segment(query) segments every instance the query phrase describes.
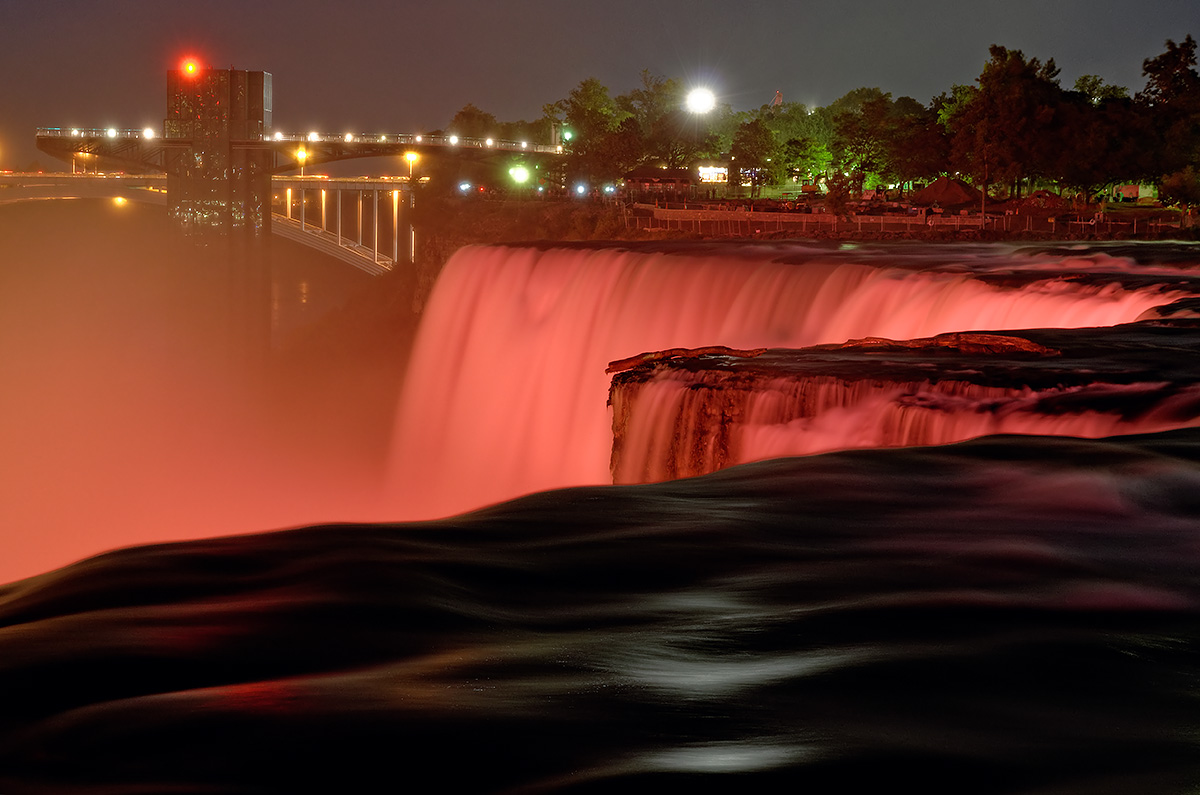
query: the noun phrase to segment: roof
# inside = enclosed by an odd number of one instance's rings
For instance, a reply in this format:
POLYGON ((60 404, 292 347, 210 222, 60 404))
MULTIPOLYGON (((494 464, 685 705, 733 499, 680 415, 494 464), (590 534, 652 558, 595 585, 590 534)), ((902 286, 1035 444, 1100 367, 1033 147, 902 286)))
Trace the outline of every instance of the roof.
POLYGON ((981 198, 981 192, 961 180, 953 179, 944 176, 938 178, 928 186, 915 194, 912 198, 912 204, 925 205, 939 204, 941 206, 951 206, 978 203, 981 198))

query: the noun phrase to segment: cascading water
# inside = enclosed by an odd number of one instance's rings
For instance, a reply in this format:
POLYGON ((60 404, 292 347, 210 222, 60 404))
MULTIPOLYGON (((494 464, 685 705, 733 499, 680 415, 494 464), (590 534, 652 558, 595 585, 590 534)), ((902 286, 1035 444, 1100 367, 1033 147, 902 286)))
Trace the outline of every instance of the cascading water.
POLYGON ((1095 438, 1136 432, 1149 433, 1200 424, 1200 386, 1193 384, 1176 389, 1166 383, 1096 384, 1039 389, 990 386, 956 380, 884 381, 876 378, 852 380, 822 375, 795 378, 767 377, 727 386, 721 373, 669 369, 644 382, 614 388, 612 399, 616 412, 613 475, 615 483, 647 483, 711 473, 733 465, 774 458, 867 447, 880 448, 946 444, 994 434, 1021 434, 1095 438), (1074 410, 1063 410, 1059 404, 1069 402, 1074 410), (1129 403, 1138 406, 1135 414, 1126 409, 1129 403))
POLYGON ((1106 326, 1135 320, 1146 311, 1187 294, 1176 286, 1183 278, 1177 270, 1150 284, 1143 270, 1127 287, 1121 277, 1132 269, 1125 259, 1102 256, 1022 255, 1005 248, 952 249, 954 261, 930 248, 836 250, 811 246, 699 245, 594 248, 468 247, 455 254, 442 273, 424 318, 400 404, 389 480, 396 490, 392 501, 406 517, 430 518, 549 488, 612 482, 608 468, 613 436, 607 409, 607 363, 647 351, 715 345, 795 348, 871 336, 906 339, 962 330, 1106 326))

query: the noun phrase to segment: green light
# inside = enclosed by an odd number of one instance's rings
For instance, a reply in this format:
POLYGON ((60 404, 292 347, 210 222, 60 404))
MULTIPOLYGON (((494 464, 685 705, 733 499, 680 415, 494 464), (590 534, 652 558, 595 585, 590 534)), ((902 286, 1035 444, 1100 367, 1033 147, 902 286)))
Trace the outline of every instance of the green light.
POLYGON ((565 141, 569 141, 573 138, 573 133, 569 130, 563 130, 563 138, 565 141))

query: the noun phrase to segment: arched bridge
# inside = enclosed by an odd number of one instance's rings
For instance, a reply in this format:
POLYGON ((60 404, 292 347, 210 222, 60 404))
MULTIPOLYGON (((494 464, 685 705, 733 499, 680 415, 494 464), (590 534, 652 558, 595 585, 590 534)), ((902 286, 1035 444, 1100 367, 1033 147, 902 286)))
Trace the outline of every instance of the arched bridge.
MULTIPOLYGON (((321 177, 282 176, 271 178, 271 233, 310 247, 371 274, 381 274, 393 269, 398 262, 412 261, 415 238, 410 225, 402 221, 411 206, 411 193, 407 184, 388 178, 329 179, 321 177)), ((167 205, 167 175, 83 174, 0 174, 0 204, 51 199, 99 198, 167 205)))

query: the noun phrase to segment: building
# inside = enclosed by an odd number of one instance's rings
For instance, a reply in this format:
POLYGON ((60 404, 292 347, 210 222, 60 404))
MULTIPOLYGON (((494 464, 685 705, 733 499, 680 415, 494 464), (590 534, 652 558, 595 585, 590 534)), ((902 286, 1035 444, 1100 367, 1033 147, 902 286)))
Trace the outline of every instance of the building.
POLYGON ((163 133, 171 161, 167 165, 170 212, 184 230, 192 233, 245 231, 256 237, 270 232, 270 151, 261 144, 272 128, 272 80, 270 72, 210 69, 189 61, 180 69, 167 72, 167 109, 163 133))

